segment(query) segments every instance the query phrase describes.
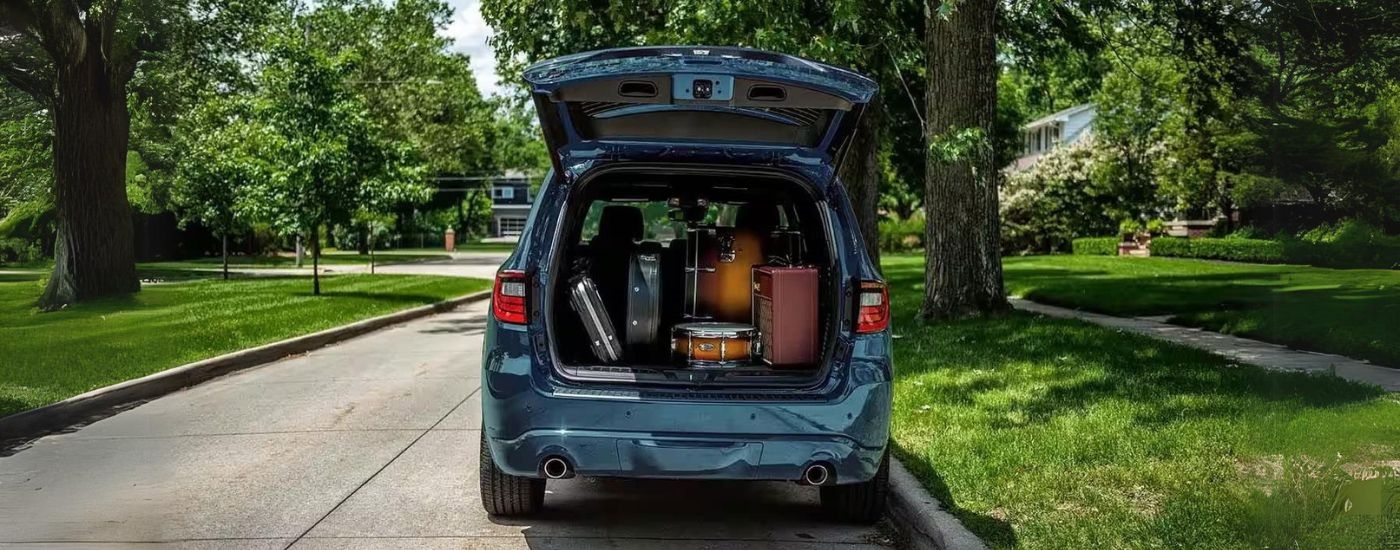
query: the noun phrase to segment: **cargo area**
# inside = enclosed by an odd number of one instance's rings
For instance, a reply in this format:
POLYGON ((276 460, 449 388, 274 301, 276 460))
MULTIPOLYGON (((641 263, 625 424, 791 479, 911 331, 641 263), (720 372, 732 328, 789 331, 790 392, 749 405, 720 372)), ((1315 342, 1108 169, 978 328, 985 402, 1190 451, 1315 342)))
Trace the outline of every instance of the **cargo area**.
POLYGON ((824 199, 799 180, 783 176, 738 172, 679 173, 660 170, 625 170, 587 178, 570 191, 569 206, 556 231, 551 304, 545 304, 558 372, 571 380, 647 384, 732 384, 766 386, 802 386, 820 379, 834 336, 838 285, 834 278, 832 242, 824 199))

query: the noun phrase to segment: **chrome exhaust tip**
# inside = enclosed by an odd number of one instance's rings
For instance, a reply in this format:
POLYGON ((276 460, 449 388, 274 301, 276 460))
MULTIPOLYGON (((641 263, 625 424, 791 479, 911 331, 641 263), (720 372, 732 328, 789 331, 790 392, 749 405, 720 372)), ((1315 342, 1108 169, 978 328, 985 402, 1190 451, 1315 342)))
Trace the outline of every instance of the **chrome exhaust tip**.
POLYGON ((542 463, 541 470, 547 479, 563 479, 573 477, 574 473, 571 467, 567 461, 560 457, 554 456, 545 459, 542 463))
POLYGON ((802 480, 805 484, 817 486, 824 485, 831 481, 831 473, 829 468, 824 464, 818 464, 810 465, 803 473, 802 480))

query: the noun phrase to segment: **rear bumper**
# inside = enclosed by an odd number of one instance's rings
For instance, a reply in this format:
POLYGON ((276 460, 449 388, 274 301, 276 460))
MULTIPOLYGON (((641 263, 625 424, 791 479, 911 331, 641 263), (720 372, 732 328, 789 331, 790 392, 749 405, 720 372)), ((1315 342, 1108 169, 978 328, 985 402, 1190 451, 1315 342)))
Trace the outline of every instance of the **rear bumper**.
POLYGON ((849 439, 836 437, 758 436, 733 437, 662 435, 586 430, 545 429, 532 431, 512 440, 488 439, 494 459, 503 472, 519 476, 540 477, 540 465, 547 456, 559 456, 570 462, 579 475, 642 478, 751 480, 798 480, 808 465, 822 463, 829 465, 835 473, 837 484, 868 480, 875 475, 884 449, 861 447, 849 439))
POLYGON ((831 372, 821 395, 723 396, 686 390, 648 391, 639 388, 556 385, 541 347, 529 346, 528 332, 488 320, 482 372, 482 418, 488 447, 498 468, 511 475, 541 478, 541 463, 550 456, 565 458, 579 475, 685 479, 798 480, 807 467, 820 461, 832 468, 837 484, 867 481, 875 475, 888 443, 892 395, 892 373, 888 334, 870 335, 855 340, 849 360, 831 372))

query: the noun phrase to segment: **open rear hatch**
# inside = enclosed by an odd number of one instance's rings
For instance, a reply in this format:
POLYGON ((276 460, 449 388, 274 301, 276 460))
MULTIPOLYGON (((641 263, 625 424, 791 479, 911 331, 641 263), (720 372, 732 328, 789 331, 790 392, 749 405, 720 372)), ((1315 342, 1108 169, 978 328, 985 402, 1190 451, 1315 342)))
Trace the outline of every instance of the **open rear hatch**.
POLYGON ((605 157, 616 159, 643 152, 655 155, 657 144, 678 155, 695 156, 705 149, 727 158, 785 158, 829 165, 834 173, 864 108, 876 92, 876 83, 854 72, 796 57, 740 48, 708 47, 648 47, 607 50, 562 57, 537 64, 524 71, 556 170, 569 180, 577 177, 575 162, 605 157))
POLYGON ((789 171, 759 167, 721 167, 628 163, 591 171, 573 187, 553 243, 548 328, 555 368, 562 377, 576 382, 700 387, 807 388, 819 386, 830 366, 841 313, 838 266, 824 196, 789 171))

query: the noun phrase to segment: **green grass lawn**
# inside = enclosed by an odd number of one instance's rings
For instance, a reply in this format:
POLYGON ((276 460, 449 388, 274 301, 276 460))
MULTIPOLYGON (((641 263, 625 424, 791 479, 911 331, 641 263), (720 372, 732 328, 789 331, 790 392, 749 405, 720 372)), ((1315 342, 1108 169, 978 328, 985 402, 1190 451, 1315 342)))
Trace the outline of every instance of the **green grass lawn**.
POLYGON ((1039 302, 1118 315, 1171 315, 1169 322, 1213 330, 1291 346, 1298 349, 1333 353, 1400 368, 1400 271, 1355 269, 1345 270, 1288 265, 1245 264, 1169 258, 1131 258, 1080 256, 1036 256, 1005 259, 1007 291, 1039 302))
MULTIPOLYGON (((1338 489, 1375 490, 1380 481, 1355 480, 1400 474, 1400 396, 1338 379, 1272 372, 1236 364, 1206 353, 1080 322, 1016 313, 993 318, 925 325, 915 320, 922 294, 923 258, 895 256, 884 263, 894 309, 896 382, 893 436, 899 457, 969 528, 998 548, 1380 548, 1383 537, 1400 534, 1400 519, 1336 514, 1332 508, 1338 489)), ((1024 277, 1031 267, 1012 262, 1024 277)))
POLYGON ((501 243, 471 242, 473 243, 457 244, 457 251, 462 252, 512 252, 518 243, 501 243))
MULTIPOLYGON (((51 403, 99 387, 138 377, 182 364, 403 309, 487 289, 491 283, 485 280, 428 276, 346 275, 323 278, 323 296, 312 296, 309 277, 264 278, 224 281, 209 279, 148 285, 131 297, 93 301, 52 313, 38 313, 33 305, 41 291, 40 273, 7 275, 0 274, 0 416, 51 403)), ((162 275, 181 275, 177 270, 162 275)))

